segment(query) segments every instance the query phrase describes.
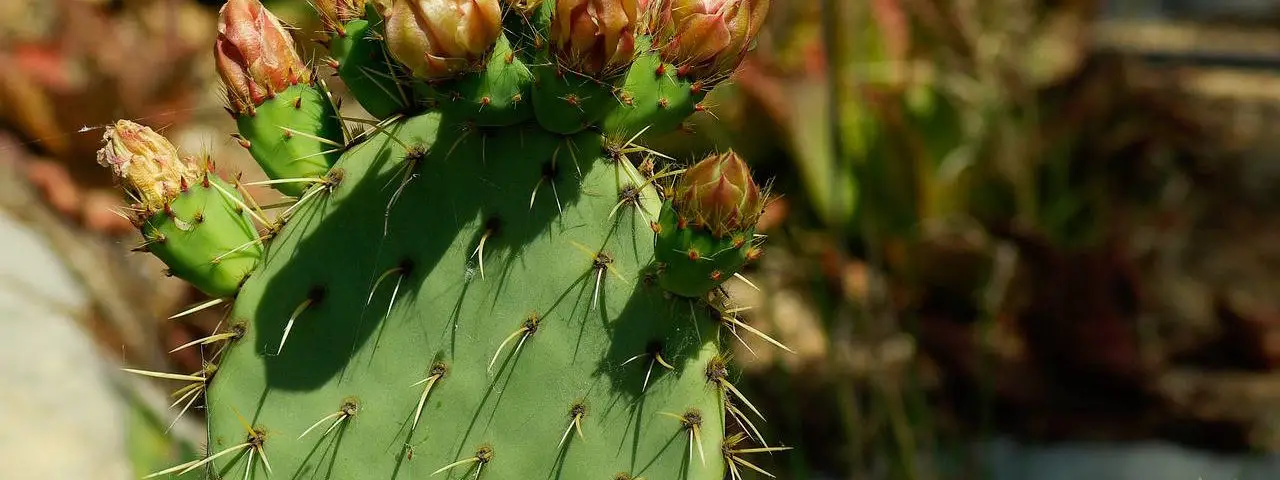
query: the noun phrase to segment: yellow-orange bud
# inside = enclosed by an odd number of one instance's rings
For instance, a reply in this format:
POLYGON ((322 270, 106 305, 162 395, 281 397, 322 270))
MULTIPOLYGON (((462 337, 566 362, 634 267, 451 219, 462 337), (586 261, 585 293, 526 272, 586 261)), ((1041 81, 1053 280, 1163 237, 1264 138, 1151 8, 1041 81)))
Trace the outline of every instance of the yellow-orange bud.
POLYGON ((498 0, 394 0, 386 18, 387 46, 392 56, 411 70, 416 77, 427 79, 446 79, 473 71, 480 65, 501 34, 501 7, 498 0))
POLYGON ((119 120, 113 125, 107 127, 103 137, 104 145, 97 153, 97 160, 102 166, 111 168, 115 176, 145 211, 159 211, 176 197, 184 187, 199 182, 201 171, 195 166, 181 158, 175 146, 164 137, 148 127, 126 120, 119 120))

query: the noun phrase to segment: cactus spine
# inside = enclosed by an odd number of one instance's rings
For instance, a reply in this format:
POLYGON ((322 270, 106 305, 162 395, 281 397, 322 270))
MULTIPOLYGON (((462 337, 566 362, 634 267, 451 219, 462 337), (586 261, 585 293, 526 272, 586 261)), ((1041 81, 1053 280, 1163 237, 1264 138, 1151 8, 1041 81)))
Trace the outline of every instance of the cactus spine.
MULTIPOLYGON (((739 157, 730 153, 703 160, 679 177, 655 170, 656 155, 603 128, 629 133, 679 122, 675 111, 630 110, 620 91, 637 88, 634 98, 657 99, 676 76, 643 82, 663 60, 645 27, 668 2, 613 0, 520 2, 499 5, 496 0, 318 1, 340 77, 378 122, 362 121, 362 133, 347 135, 324 88, 279 37, 278 22, 255 0, 232 0, 225 8, 217 52, 242 137, 275 185, 298 202, 269 223, 233 186, 189 163, 155 162, 135 175, 108 159, 130 191, 160 192, 139 197, 143 235, 165 235, 152 249, 179 275, 218 297, 233 297, 228 332, 209 338, 221 343, 213 365, 200 374, 161 376, 195 383, 182 391, 203 393, 210 429, 208 456, 157 475, 204 471, 214 478, 276 474, 338 478, 446 478, 717 479, 754 467, 743 455, 771 451, 753 425, 760 413, 733 384, 726 362, 728 329, 746 327, 720 286, 760 251, 752 229, 766 198, 739 157), (358 58, 387 66, 391 75, 352 81, 341 71, 358 58), (199 228, 178 232, 171 226, 201 206, 206 213, 199 228)), ((170 147, 128 150, 146 160, 176 158, 170 147)), ((763 8, 757 3, 728 0, 719 8, 763 8)), ((119 150, 118 134, 109 132, 106 157, 119 150)))

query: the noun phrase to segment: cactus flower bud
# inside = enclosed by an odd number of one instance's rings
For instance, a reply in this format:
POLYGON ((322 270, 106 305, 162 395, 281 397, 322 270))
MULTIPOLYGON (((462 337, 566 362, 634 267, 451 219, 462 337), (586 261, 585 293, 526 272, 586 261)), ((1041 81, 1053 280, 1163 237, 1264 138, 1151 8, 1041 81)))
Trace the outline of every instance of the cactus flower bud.
POLYGON ((675 208, 682 216, 690 217, 695 224, 709 228, 714 236, 719 237, 754 226, 764 209, 764 195, 752 179, 749 167, 735 152, 712 156, 689 168, 675 186, 672 201, 675 208))
POLYGON ((181 158, 176 148, 165 138, 148 127, 126 120, 119 120, 113 125, 107 127, 103 137, 104 145, 97 153, 97 160, 102 166, 110 168, 132 197, 147 211, 158 211, 175 198, 185 186, 197 182, 200 177, 199 169, 181 158))
POLYGON ((344 34, 342 25, 348 22, 365 17, 365 7, 367 0, 315 0, 315 7, 327 31, 344 34))
POLYGON ((411 69, 415 76, 426 79, 446 79, 475 70, 479 67, 501 34, 501 7, 498 0, 394 0, 386 19, 387 43, 389 51, 394 58, 411 69))
POLYGON ((226 88, 231 108, 238 114, 251 114, 256 106, 291 86, 309 81, 311 73, 295 50, 293 39, 276 17, 272 14, 257 0, 230 0, 221 8, 215 47, 216 66, 226 88))
POLYGON ((687 69, 690 75, 707 78, 728 76, 739 65, 762 26, 771 0, 660 0, 662 4, 656 5, 660 35, 664 38, 666 46, 660 51, 664 60, 687 69))
POLYGON ((638 10, 638 0, 559 0, 553 14, 550 35, 558 57, 570 70, 598 77, 607 76, 626 68, 635 56, 635 39, 638 10))

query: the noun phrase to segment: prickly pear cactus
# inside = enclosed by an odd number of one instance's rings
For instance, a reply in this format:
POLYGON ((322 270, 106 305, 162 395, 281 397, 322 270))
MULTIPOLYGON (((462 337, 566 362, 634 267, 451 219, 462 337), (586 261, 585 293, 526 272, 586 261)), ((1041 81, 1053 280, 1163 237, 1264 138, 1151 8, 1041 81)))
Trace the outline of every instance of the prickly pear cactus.
POLYGON ((189 160, 149 129, 123 120, 108 131, 100 162, 114 169, 133 199, 146 248, 168 263, 172 272, 217 298, 201 307, 230 304, 224 330, 198 343, 212 352, 207 368, 189 375, 132 371, 187 383, 174 394, 184 411, 203 402, 210 420, 207 456, 160 472, 156 476, 203 471, 208 477, 403 478, 718 479, 756 468, 744 455, 772 451, 753 426, 761 414, 733 384, 726 360, 727 338, 760 333, 741 320, 720 285, 761 252, 753 228, 767 198, 735 153, 716 155, 685 169, 634 143, 640 133, 674 129, 738 65, 768 8, 765 0, 579 0, 499 2, 495 0, 316 1, 332 56, 321 63, 333 68, 375 120, 340 119, 332 96, 312 69, 299 60, 288 31, 256 0, 233 0, 223 7, 215 53, 239 131, 236 137, 293 203, 270 216, 235 183, 220 178, 209 161, 189 160))

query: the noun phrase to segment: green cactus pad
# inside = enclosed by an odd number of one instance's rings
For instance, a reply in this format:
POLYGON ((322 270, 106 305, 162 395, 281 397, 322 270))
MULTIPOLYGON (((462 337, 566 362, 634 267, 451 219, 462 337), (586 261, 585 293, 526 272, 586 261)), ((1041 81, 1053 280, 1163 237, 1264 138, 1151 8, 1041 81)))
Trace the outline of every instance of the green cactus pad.
POLYGON ((681 219, 669 202, 663 204, 657 228, 658 232, 655 250, 655 255, 659 263, 659 284, 665 289, 677 295, 694 298, 702 297, 740 270, 747 260, 749 251, 752 246, 753 230, 742 231, 717 238, 705 229, 688 223, 681 219))
MULTIPOLYGON (((240 136, 249 142, 249 152, 271 179, 314 178, 322 177, 340 156, 344 139, 342 126, 326 93, 320 86, 300 84, 291 87, 256 108, 253 114, 238 116, 237 121, 240 136)), ((286 195, 299 196, 310 183, 295 182, 272 185, 286 195)))
POLYGON ((613 82, 621 83, 622 77, 609 80, 601 80, 564 69, 551 60, 547 60, 532 67, 534 77, 533 102, 538 123, 547 130, 555 133, 568 134, 579 132, 596 124, 618 106, 617 89, 613 82))
POLYGON ((338 62, 337 73, 359 104, 370 114, 377 118, 385 118, 399 112, 412 111, 418 107, 411 89, 402 86, 398 80, 401 76, 400 71, 385 49, 385 42, 381 40, 380 23, 381 19, 373 8, 367 8, 370 20, 359 19, 344 24, 344 34, 334 35, 328 43, 331 56, 338 62))
POLYGON ((147 249, 167 264, 172 274, 187 281, 210 296, 224 298, 234 296, 241 283, 255 267, 262 254, 262 245, 250 219, 242 207, 242 202, 233 201, 228 195, 240 199, 235 189, 210 172, 207 183, 191 185, 174 199, 165 211, 156 212, 145 218, 141 228, 147 249))
POLYGON ((705 98, 710 87, 677 77, 677 67, 662 62, 656 51, 648 51, 638 57, 627 75, 624 86, 618 96, 621 105, 610 113, 603 123, 605 132, 623 137, 629 137, 642 130, 649 135, 666 133, 679 128, 683 121, 695 112, 700 102, 705 98))
POLYGON ((510 126, 527 120, 534 115, 529 97, 532 75, 528 68, 512 51, 510 43, 505 36, 500 36, 485 70, 458 79, 431 85, 429 88, 436 107, 451 119, 471 121, 478 126, 487 127, 510 126))
MULTIPOLYGON (((264 264, 238 295, 232 318, 248 325, 248 333, 227 351, 208 393, 211 453, 244 443, 249 435, 239 417, 266 435, 261 447, 278 478, 423 479, 444 466, 480 456, 486 461, 465 463, 438 474, 437 478, 683 479, 719 480, 726 470, 720 448, 725 428, 717 327, 701 302, 669 297, 643 273, 653 260, 653 234, 639 207, 658 209, 658 195, 629 163, 602 155, 601 137, 593 132, 565 138, 529 125, 485 132, 460 124, 442 123, 437 113, 388 126, 399 142, 380 134, 352 149, 335 166, 345 171, 342 183, 299 210, 271 244, 264 264), (620 193, 642 185, 637 202, 618 208, 620 193), (697 447, 680 416, 700 419, 697 447), (419 417, 415 413, 428 378, 436 375, 419 417), (296 319, 282 351, 276 353, 290 317, 296 319), (671 372, 654 359, 657 352, 676 369, 671 372), (299 435, 328 416, 305 437, 299 435)), ((248 465, 252 443, 211 463, 214 475, 266 474, 262 464, 248 465)))

